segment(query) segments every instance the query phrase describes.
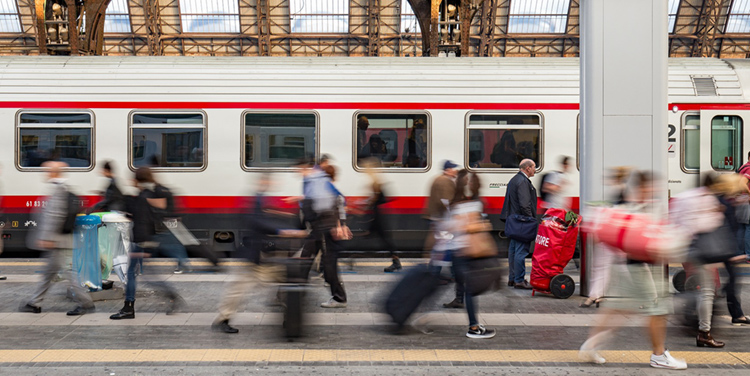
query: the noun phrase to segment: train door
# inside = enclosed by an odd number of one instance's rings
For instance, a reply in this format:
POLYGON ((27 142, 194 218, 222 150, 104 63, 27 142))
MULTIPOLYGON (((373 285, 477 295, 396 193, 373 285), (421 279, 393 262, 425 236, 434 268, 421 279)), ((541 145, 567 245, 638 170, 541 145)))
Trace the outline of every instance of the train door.
POLYGON ((727 173, 736 171, 746 160, 745 152, 749 149, 744 146, 750 144, 750 131, 746 131, 744 127, 750 123, 750 111, 722 110, 702 110, 700 114, 700 172, 704 173, 712 171, 727 173))

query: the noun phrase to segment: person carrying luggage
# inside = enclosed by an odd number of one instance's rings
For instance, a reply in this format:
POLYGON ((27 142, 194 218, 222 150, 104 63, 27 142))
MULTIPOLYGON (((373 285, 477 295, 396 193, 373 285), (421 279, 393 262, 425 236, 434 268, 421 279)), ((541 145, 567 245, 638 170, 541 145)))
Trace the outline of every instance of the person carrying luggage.
POLYGON ((471 227, 482 223, 481 216, 483 212, 483 205, 479 196, 480 181, 477 175, 461 169, 458 173, 456 180, 456 189, 447 214, 446 222, 453 238, 453 266, 455 270, 457 289, 463 292, 465 305, 469 321, 469 328, 465 336, 474 339, 488 339, 495 336, 495 330, 486 328, 478 322, 476 311, 477 304, 469 285, 474 277, 470 264, 478 257, 488 256, 475 253, 484 251, 470 248, 477 246, 490 247, 490 254, 496 255, 496 247, 490 236, 485 239, 485 244, 478 244, 471 241, 470 237, 477 233, 492 229, 472 229, 471 227), (467 190, 471 195, 466 195, 467 190))

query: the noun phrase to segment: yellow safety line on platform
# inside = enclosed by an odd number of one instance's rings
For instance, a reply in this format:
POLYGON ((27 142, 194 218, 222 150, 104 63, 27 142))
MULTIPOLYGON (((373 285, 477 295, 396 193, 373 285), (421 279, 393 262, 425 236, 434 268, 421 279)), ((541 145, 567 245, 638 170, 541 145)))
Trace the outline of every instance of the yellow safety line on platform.
MULTIPOLYGON (((92 363, 141 362, 321 362, 339 361, 370 362, 456 361, 461 362, 535 362, 539 363, 560 362, 581 363, 576 350, 444 350, 426 349, 420 350, 362 349, 185 349, 54 349, 47 350, 35 349, 33 350, 0 350, 0 363, 81 362, 92 363)), ((750 352, 675 351, 672 355, 686 360, 688 364, 714 364, 743 365, 750 364, 750 352)), ((609 350, 600 352, 607 359, 607 363, 648 363, 650 351, 609 350)))

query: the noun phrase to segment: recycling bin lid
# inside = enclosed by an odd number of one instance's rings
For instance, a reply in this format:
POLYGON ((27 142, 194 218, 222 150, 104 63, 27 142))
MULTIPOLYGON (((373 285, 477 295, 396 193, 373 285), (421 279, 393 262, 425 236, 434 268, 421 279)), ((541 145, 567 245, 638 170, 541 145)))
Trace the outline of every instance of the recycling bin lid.
POLYGON ((102 223, 101 219, 99 216, 91 215, 80 215, 76 217, 75 225, 97 225, 102 223))
POLYGON ((101 218, 102 222, 107 223, 121 223, 132 222, 124 215, 119 213, 111 212, 103 214, 101 218))

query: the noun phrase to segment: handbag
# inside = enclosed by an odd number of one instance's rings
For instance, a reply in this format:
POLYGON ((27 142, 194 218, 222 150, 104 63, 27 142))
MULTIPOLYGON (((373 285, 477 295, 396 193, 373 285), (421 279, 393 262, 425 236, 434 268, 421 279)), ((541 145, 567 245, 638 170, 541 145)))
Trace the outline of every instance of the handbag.
POLYGON ((727 225, 724 225, 711 232, 702 233, 698 235, 691 245, 688 254, 688 258, 694 260, 707 264, 724 262, 733 257, 737 254, 736 250, 738 245, 733 241, 735 238, 727 225))
POLYGON ((741 224, 750 224, 750 203, 743 203, 735 206, 735 213, 737 222, 741 224))
POLYGON ((516 214, 512 214, 506 219, 505 232, 506 236, 514 240, 525 243, 531 242, 535 239, 537 230, 537 220, 533 217, 516 214))

